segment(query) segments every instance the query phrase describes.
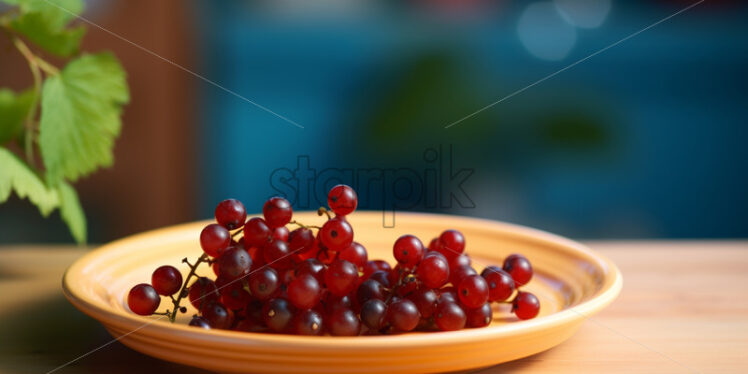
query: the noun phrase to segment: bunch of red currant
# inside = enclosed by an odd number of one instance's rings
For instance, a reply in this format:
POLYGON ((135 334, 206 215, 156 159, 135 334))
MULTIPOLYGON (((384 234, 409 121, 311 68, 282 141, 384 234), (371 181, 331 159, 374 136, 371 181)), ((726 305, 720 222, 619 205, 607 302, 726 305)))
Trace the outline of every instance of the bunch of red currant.
POLYGON ((384 260, 369 260, 365 247, 354 241, 353 229, 345 217, 357 208, 357 195, 350 186, 339 185, 332 188, 328 196, 329 211, 321 207, 317 213, 328 217, 323 226, 308 226, 292 220, 293 213, 289 201, 279 197, 270 198, 263 206, 263 218, 257 217, 246 220, 246 211, 241 202, 231 199, 220 202, 215 211, 216 223, 207 225, 199 236, 204 254, 193 263, 182 259, 191 268, 185 280, 175 267, 166 265, 155 270, 150 284, 138 284, 128 294, 128 305, 134 313, 142 315, 166 315, 173 323, 178 311, 186 314, 186 308, 179 304, 185 296, 199 312, 189 323, 193 326, 244 331, 346 336, 418 330, 438 330, 447 331, 488 325, 492 319, 491 302, 509 303, 519 319, 531 319, 539 313, 539 301, 533 294, 517 289, 531 279, 533 272, 530 262, 523 255, 513 254, 506 258, 502 268, 488 265, 479 276, 465 251, 465 237, 457 230, 446 230, 426 248, 416 236, 404 235, 396 240, 392 249, 398 264, 393 268, 384 260), (210 264, 217 279, 198 276, 195 271, 203 263, 210 264), (174 308, 158 313, 161 295, 170 297, 174 308), (289 233, 288 224, 298 226, 289 233))

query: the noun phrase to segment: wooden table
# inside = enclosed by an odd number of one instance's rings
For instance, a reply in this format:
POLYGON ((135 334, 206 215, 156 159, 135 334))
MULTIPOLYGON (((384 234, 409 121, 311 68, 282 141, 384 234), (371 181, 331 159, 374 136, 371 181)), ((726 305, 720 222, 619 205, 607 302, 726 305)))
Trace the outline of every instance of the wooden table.
MULTIPOLYGON (((478 371, 482 373, 524 372, 531 373, 630 373, 637 372, 660 373, 748 373, 748 241, 705 242, 689 241, 603 242, 587 243, 618 263, 624 277, 624 286, 620 297, 606 310, 588 320, 574 337, 556 348, 531 357, 478 371)), ((65 268, 86 251, 77 248, 54 246, 26 246, 22 247, 0 247, 0 373, 44 373, 110 341, 111 337, 98 323, 74 309, 61 294, 60 281, 65 268)), ((145 372, 190 374, 204 371, 157 360, 133 351, 115 342, 62 369, 56 373, 129 373, 145 372)))

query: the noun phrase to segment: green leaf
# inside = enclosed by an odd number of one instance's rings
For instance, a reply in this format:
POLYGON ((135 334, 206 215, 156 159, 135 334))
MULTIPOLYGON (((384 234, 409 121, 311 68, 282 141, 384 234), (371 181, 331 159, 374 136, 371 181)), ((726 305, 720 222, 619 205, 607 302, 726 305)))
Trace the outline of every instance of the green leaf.
POLYGON ((58 55, 67 57, 77 52, 82 38, 85 33, 85 27, 81 26, 72 28, 66 28, 68 23, 82 11, 83 5, 80 0, 19 0, 18 3, 21 13, 11 24, 13 29, 25 35, 28 39, 49 52, 58 55))
POLYGON ((23 128, 23 124, 30 109, 34 93, 33 89, 27 90, 17 95, 12 91, 7 89, 0 89, 0 144, 3 144, 17 136, 23 128))
POLYGON ((40 130, 39 142, 42 156, 47 172, 47 180, 51 183, 65 179, 73 181, 94 171, 100 167, 112 166, 114 140, 118 136, 121 126, 120 116, 123 104, 129 101, 129 94, 123 69, 114 57, 108 52, 94 55, 85 55, 69 63, 58 76, 49 77, 44 83, 42 92, 40 130))
POLYGON ((62 218, 66 223, 73 237, 78 243, 82 244, 86 242, 87 233, 86 224, 86 218, 75 189, 66 182, 59 183, 57 188, 60 204, 60 213, 62 218))
POLYGON ((56 191, 48 189, 42 180, 20 159, 8 150, 0 146, 0 203, 5 202, 9 198, 11 191, 15 191, 18 196, 22 198, 27 198, 38 207, 42 215, 46 217, 59 205, 59 197, 56 191))

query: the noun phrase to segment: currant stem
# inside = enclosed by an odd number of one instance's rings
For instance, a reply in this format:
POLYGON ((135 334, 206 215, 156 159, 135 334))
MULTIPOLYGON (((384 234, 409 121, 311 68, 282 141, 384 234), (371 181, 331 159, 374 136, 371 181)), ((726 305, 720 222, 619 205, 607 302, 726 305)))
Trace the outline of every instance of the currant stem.
POLYGON ((295 220, 293 220, 288 223, 297 225, 302 228, 307 228, 307 229, 311 228, 320 229, 322 228, 320 226, 310 225, 306 225, 302 223, 295 220))
POLYGON ((327 217, 329 219, 327 220, 332 219, 332 217, 330 213, 326 208, 322 207, 320 207, 317 212, 318 216, 322 216, 324 213, 327 217))
POLYGON ((180 303, 183 298, 188 294, 187 290, 190 283, 192 277, 196 276, 196 270, 199 265, 204 262, 208 262, 209 258, 207 254, 203 253, 197 260, 194 264, 190 264, 186 257, 182 261, 190 266, 190 271, 185 280, 181 289, 178 294, 178 296, 175 300, 172 295, 172 299, 174 307, 169 319, 172 323, 176 321, 175 320, 177 313, 180 309, 180 303))

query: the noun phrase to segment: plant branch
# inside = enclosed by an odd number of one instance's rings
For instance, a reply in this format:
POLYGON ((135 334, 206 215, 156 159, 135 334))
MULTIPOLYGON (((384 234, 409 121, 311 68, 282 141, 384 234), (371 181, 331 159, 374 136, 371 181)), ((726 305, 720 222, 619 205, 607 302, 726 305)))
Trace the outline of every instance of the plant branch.
POLYGON ((34 91, 31 106, 25 120, 25 141, 24 148, 27 160, 31 166, 35 165, 33 148, 34 134, 34 119, 38 108, 42 82, 42 77, 37 58, 24 42, 19 38, 14 35, 13 40, 14 45, 27 61, 33 77, 34 85, 34 91))
POLYGON ((179 304, 184 297, 188 294, 187 290, 191 280, 193 276, 196 276, 196 270, 199 265, 204 262, 208 261, 208 255, 204 253, 197 260, 194 264, 190 264, 186 257, 181 261, 189 265, 190 271, 185 280, 181 289, 178 294, 176 299, 172 298, 174 306, 169 319, 172 322, 174 322, 177 314, 181 309, 179 304))

